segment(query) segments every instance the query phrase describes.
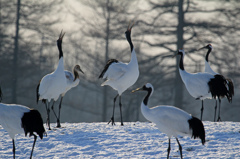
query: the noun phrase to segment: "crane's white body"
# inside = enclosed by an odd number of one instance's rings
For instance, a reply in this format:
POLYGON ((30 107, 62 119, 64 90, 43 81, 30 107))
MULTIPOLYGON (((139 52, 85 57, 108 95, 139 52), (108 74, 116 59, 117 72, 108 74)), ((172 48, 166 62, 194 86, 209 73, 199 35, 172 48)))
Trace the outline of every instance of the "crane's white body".
POLYGON ((67 85, 67 81, 65 75, 63 59, 63 57, 62 56, 59 60, 58 66, 56 70, 53 72, 44 76, 41 81, 40 83, 39 90, 39 100, 46 99, 50 102, 52 98, 55 102, 57 100, 62 93, 66 91, 67 85))
POLYGON ((120 62, 116 63, 112 63, 109 67, 105 73, 103 77, 105 80, 105 78, 107 79, 103 84, 102 82, 101 86, 108 85, 112 87, 113 89, 117 90, 119 95, 123 94, 122 93, 136 82, 139 76, 139 70, 137 58, 134 48, 131 54, 131 59, 129 63, 124 63, 120 62))
MULTIPOLYGON (((184 70, 186 69, 179 67, 179 72, 183 82, 184 82, 186 88, 191 96, 195 97, 194 98, 203 100, 208 98, 209 99, 213 98, 209 88, 208 82, 213 78, 214 78, 214 75, 209 73, 200 73, 202 72, 196 73, 190 73, 184 70)), ((182 55, 183 53, 182 58, 180 62, 181 62, 183 66, 183 63, 185 54, 186 53, 182 50, 181 49, 182 55)))
POLYGON ((0 103, 0 123, 2 126, 8 133, 11 138, 14 139, 15 135, 18 134, 24 133, 24 128, 23 130, 22 125, 21 118, 23 117, 24 113, 29 112, 30 110, 28 107, 20 105, 12 104, 6 104, 0 103))
MULTIPOLYGON (((218 96, 219 104, 219 113, 217 121, 220 121, 221 120, 220 116, 220 112, 221 98, 227 97, 229 102, 233 101, 232 100, 232 96, 234 95, 234 86, 232 80, 224 77, 225 83, 224 83, 226 90, 224 94, 218 96)), ((220 74, 214 71, 213 71, 208 62, 208 57, 210 54, 212 50, 213 49, 211 44, 208 44, 208 45, 200 49, 208 49, 208 51, 205 57, 205 72, 209 73, 213 75, 220 75, 220 74)), ((217 101, 216 99, 215 113, 214 118, 214 122, 215 120, 217 105, 217 101)))
POLYGON ((208 82, 209 82, 211 78, 214 78, 214 75, 207 73, 189 73, 184 70, 179 69, 179 70, 182 80, 184 83, 190 95, 197 99, 202 99, 200 100, 207 99, 207 98, 210 99, 212 98, 212 96, 209 90, 208 82))
POLYGON ((122 108, 121 97, 122 93, 136 82, 139 76, 139 70, 137 58, 136 53, 131 40, 131 30, 133 26, 133 23, 130 27, 130 23, 129 25, 126 32, 125 33, 126 38, 130 46, 131 52, 131 59, 129 63, 122 63, 115 59, 110 59, 107 63, 104 69, 98 78, 102 78, 107 80, 101 84, 101 86, 108 85, 112 87, 114 89, 118 91, 118 94, 114 99, 113 113, 112 117, 108 123, 112 121, 112 125, 114 125, 114 117, 115 103, 118 96, 119 96, 119 103, 121 118, 121 125, 123 125, 122 114, 121 106, 122 108))
POLYGON ((0 123, 4 129, 8 132, 9 136, 12 138, 13 146, 13 158, 15 158, 15 139, 14 139, 16 134, 20 134, 24 133, 25 135, 29 134, 29 137, 34 136, 34 140, 30 157, 30 159, 32 158, 34 147, 37 139, 37 135, 34 134, 37 133, 42 140, 43 136, 44 132, 45 134, 45 130, 43 126, 43 123, 41 115, 38 111, 34 109, 30 109, 27 107, 22 105, 12 104, 6 104, 0 103, 0 123))
POLYGON ((173 106, 157 106, 152 108, 148 108, 142 101, 141 107, 141 111, 144 117, 148 120, 156 124, 156 125, 161 132, 167 134, 167 135, 169 138, 173 136, 176 137, 177 137, 177 135, 187 136, 191 136, 192 135, 192 131, 189 127, 189 125, 188 120, 192 118, 192 116, 186 112, 180 109, 173 106))
POLYGON ((158 106, 151 108, 150 109, 147 105, 149 99, 153 93, 154 89, 152 85, 150 83, 146 83, 142 88, 139 88, 131 92, 133 92, 143 90, 148 92, 148 93, 143 100, 141 104, 141 111, 144 117, 148 120, 156 124, 157 128, 163 133, 164 133, 168 136, 169 140, 168 153, 167 158, 169 158, 170 150, 171 150, 170 141, 173 135, 176 139, 178 143, 181 157, 182 159, 182 148, 178 139, 178 135, 185 136, 187 136, 201 139, 203 145, 205 142, 205 132, 204 127, 201 121, 182 110, 173 106, 158 106))

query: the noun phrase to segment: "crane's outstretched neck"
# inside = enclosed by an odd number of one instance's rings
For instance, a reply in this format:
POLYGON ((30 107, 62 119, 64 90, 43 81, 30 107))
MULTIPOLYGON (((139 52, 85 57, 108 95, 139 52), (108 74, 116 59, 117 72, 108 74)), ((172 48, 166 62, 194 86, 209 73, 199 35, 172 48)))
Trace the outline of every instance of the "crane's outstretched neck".
POLYGON ((131 54, 133 50, 133 46, 131 38, 131 30, 128 30, 124 33, 126 34, 126 38, 129 43, 131 51, 131 54))
POLYGON ((181 51, 179 54, 180 54, 180 58, 179 67, 183 72, 184 70, 184 64, 183 63, 184 55, 181 51))
POLYGON ((62 56, 63 57, 62 44, 62 40, 57 40, 57 44, 59 52, 59 60, 62 56))
POLYGON ((79 74, 76 70, 72 71, 74 72, 74 81, 79 78, 79 74))
POLYGON ((147 92, 148 92, 143 101, 144 105, 147 106, 149 98, 152 94, 153 90, 153 88, 149 87, 151 88, 146 88, 144 85, 145 88, 142 89, 147 90, 147 92))
POLYGON ((57 44, 59 52, 59 60, 62 56, 63 58, 62 44, 62 40, 65 34, 64 32, 63 34, 62 30, 59 36, 59 39, 57 40, 57 44))
POLYGON ((208 57, 212 50, 213 49, 209 47, 208 50, 207 54, 206 55, 205 59, 208 63, 208 57))

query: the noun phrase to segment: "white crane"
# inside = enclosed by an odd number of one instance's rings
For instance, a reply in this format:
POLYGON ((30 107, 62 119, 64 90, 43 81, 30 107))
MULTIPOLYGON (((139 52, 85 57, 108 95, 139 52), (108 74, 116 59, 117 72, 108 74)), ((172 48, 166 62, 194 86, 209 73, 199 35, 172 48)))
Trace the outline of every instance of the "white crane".
POLYGON ((72 88, 77 86, 78 85, 80 81, 79 76, 80 72, 84 74, 84 73, 81 69, 80 65, 75 65, 73 69, 73 73, 67 70, 65 70, 65 76, 67 81, 67 85, 65 86, 67 86, 64 92, 64 93, 61 94, 61 97, 59 106, 59 110, 58 117, 56 114, 52 106, 52 110, 53 110, 55 117, 56 115, 57 121, 57 127, 59 128, 61 127, 60 122, 60 114, 61 106, 63 98, 68 91, 72 88))
POLYGON ((125 31, 126 38, 129 43, 131 51, 131 59, 129 63, 123 63, 115 59, 109 59, 104 69, 100 75, 99 78, 107 79, 103 84, 102 82, 101 86, 108 85, 110 86, 118 92, 117 96, 114 99, 113 113, 111 118, 108 124, 112 121, 112 125, 115 125, 114 118, 115 102, 118 96, 119 96, 119 101, 121 120, 121 124, 123 127, 122 112, 121 106, 122 108, 121 97, 122 93, 131 86, 137 81, 139 75, 139 71, 137 58, 134 47, 132 43, 131 36, 131 30, 134 24, 133 23, 130 27, 130 22, 128 26, 126 33, 125 31))
MULTIPOLYGON (((212 50, 212 46, 213 45, 209 44, 205 46, 199 49, 199 50, 206 49, 208 50, 206 55, 205 58, 205 72, 215 75, 220 74, 215 72, 216 71, 213 71, 209 64, 208 59, 208 57, 212 50)), ((227 82, 228 91, 230 92, 229 95, 230 97, 228 101, 231 102, 232 102, 232 97, 234 94, 234 86, 232 80, 228 78, 226 78, 227 82)), ((221 121, 220 114, 221 98, 218 98, 219 102, 219 108, 218 117, 217 121, 221 121)), ((217 98, 216 100, 215 110, 214 117, 214 122, 216 117, 217 103, 217 98)))
POLYGON ((182 147, 178 139, 178 135, 185 136, 189 136, 194 138, 200 138, 202 142, 203 146, 205 142, 205 132, 203 123, 197 118, 178 108, 173 106, 156 106, 152 108, 149 108, 147 104, 148 104, 149 99, 153 93, 154 89, 152 85, 149 82, 142 87, 132 91, 132 92, 141 91, 139 90, 146 91, 147 91, 147 94, 143 100, 141 104, 141 111, 144 117, 148 120, 156 124, 157 128, 163 133, 167 134, 169 141, 169 145, 167 151, 168 151, 167 158, 169 158, 170 150, 171 150, 170 141, 172 136, 175 137, 179 146, 180 154, 182 159, 182 147))
POLYGON ((203 100, 208 98, 210 99, 214 98, 214 99, 226 96, 229 101, 232 95, 230 91, 228 90, 226 85, 227 81, 224 76, 220 75, 219 74, 215 75, 208 73, 189 73, 185 71, 183 62, 185 54, 184 50, 180 49, 177 54, 181 56, 179 65, 179 69, 180 75, 190 95, 194 97, 195 99, 199 99, 202 100, 201 117, 201 121, 202 119, 203 111, 204 109, 203 100))
POLYGON ((50 106, 49 106, 52 99, 53 99, 52 110, 55 102, 64 91, 65 93, 65 91, 67 87, 67 81, 65 75, 63 57, 62 44, 62 40, 64 36, 65 33, 63 33, 61 32, 57 41, 57 44, 59 52, 59 62, 57 67, 55 71, 51 73, 44 76, 40 81, 40 82, 37 87, 37 103, 40 99, 45 104, 47 112, 47 125, 49 126, 49 130, 51 130, 50 125, 50 106))
POLYGON ((29 137, 34 136, 34 140, 33 144, 30 158, 32 158, 32 156, 35 144, 37 139, 37 135, 42 139, 44 134, 46 134, 45 130, 43 126, 43 121, 41 115, 38 111, 38 110, 33 109, 29 109, 28 107, 20 105, 12 104, 6 104, 0 103, 0 123, 2 126, 8 133, 12 140, 13 146, 13 158, 15 158, 15 139, 14 139, 16 134, 20 134, 24 133, 26 137, 27 136, 29 132, 29 137))

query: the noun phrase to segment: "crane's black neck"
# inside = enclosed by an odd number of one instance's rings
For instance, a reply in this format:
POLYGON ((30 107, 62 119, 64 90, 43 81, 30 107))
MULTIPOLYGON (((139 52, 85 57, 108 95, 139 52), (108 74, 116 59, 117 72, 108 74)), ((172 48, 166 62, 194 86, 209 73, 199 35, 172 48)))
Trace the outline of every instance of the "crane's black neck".
POLYGON ((148 91, 148 92, 143 101, 143 102, 145 105, 146 106, 147 106, 149 98, 152 92, 152 89, 150 88, 146 88, 146 87, 143 89, 148 91))
POLYGON ((183 57, 184 59, 183 53, 180 52, 179 55, 180 53, 180 57, 179 68, 182 70, 184 70, 183 57))
POLYGON ((79 79, 79 76, 78 72, 74 70, 73 73, 74 71, 74 82, 78 77, 79 79))
POLYGON ((57 40, 57 44, 59 52, 59 60, 62 56, 63 57, 62 44, 62 40, 57 40))
POLYGON ((127 40, 128 41, 130 46, 131 52, 133 51, 133 46, 131 38, 131 31, 128 30, 125 32, 127 40))
POLYGON ((208 57, 212 50, 213 49, 209 47, 208 50, 207 54, 206 55, 205 59, 208 63, 208 57))

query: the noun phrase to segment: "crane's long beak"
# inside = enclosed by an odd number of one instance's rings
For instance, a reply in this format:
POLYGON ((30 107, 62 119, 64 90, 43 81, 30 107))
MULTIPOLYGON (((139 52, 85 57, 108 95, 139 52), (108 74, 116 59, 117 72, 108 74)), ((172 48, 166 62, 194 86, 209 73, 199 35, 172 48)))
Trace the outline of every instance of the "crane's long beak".
POLYGON ((207 48, 206 47, 205 45, 204 47, 197 49, 197 51, 207 48))
POLYGON ((129 22, 128 29, 127 30, 131 31, 132 27, 134 26, 134 22, 133 20, 132 25, 130 25, 131 23, 131 19, 129 22))
POLYGON ((172 58, 175 58, 178 54, 178 52, 173 55, 172 54, 172 58))
POLYGON ((138 88, 136 89, 131 91, 131 93, 132 93, 143 90, 142 88, 138 88))
POLYGON ((171 57, 174 58, 179 54, 176 54, 171 57))
POLYGON ((81 69, 80 67, 80 73, 81 71, 84 75, 84 73, 81 69))
POLYGON ((59 36, 59 40, 62 40, 65 34, 65 31, 64 34, 62 29, 61 32, 59 36))

